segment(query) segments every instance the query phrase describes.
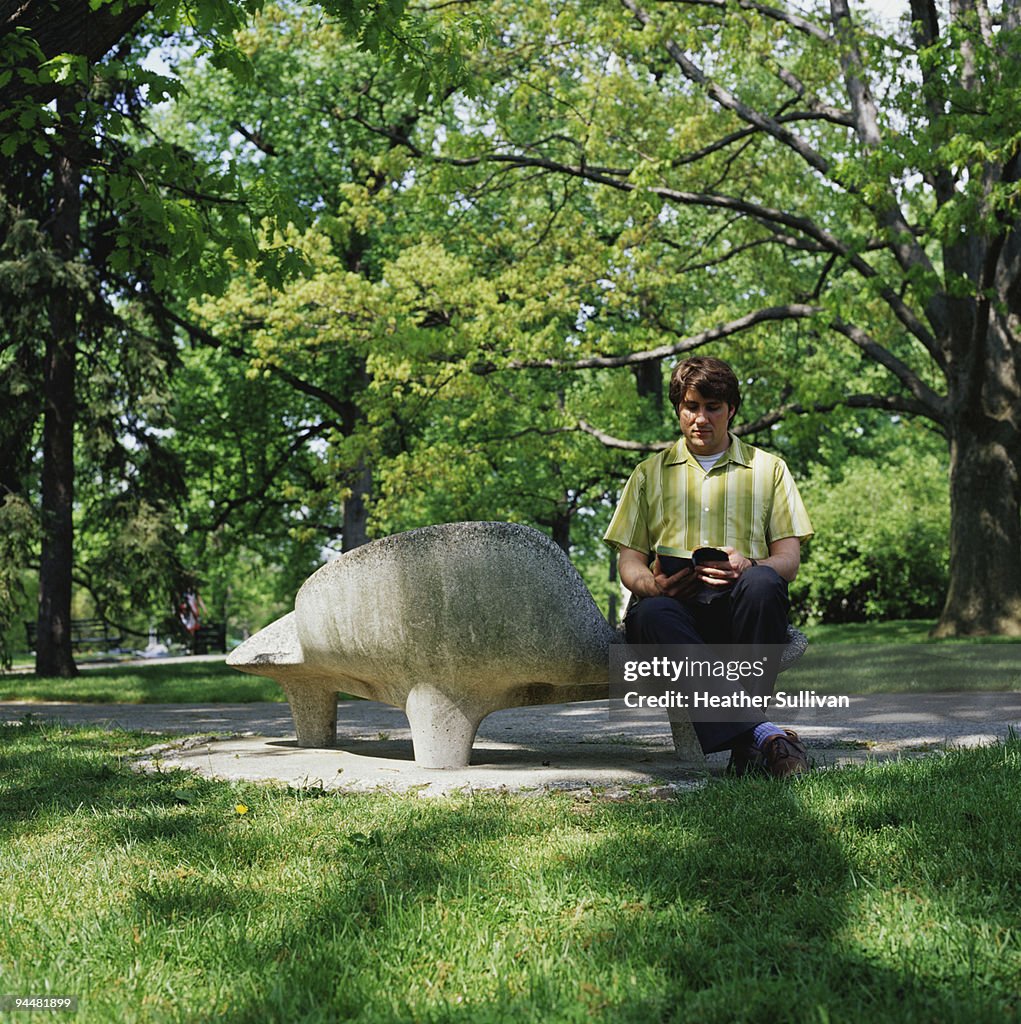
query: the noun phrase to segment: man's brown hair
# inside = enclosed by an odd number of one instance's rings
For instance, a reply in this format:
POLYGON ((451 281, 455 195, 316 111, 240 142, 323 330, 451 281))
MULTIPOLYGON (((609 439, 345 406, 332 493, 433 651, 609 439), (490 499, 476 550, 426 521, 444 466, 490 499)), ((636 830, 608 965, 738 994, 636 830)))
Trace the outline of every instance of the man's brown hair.
POLYGON ((669 399, 676 411, 689 388, 696 388, 704 397, 725 401, 735 413, 741 403, 739 382, 735 373, 728 363, 716 358, 697 356, 686 359, 677 364, 672 372, 669 387, 669 399))

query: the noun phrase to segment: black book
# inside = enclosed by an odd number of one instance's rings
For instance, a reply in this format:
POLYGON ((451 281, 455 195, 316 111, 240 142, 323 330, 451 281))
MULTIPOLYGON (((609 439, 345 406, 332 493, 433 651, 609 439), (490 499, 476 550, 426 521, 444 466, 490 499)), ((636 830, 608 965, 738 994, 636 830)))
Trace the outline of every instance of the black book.
POLYGON ((683 569, 711 562, 726 562, 730 559, 727 553, 717 548, 711 547, 701 547, 694 550, 691 557, 679 556, 657 552, 657 556, 663 573, 668 576, 672 576, 683 569))

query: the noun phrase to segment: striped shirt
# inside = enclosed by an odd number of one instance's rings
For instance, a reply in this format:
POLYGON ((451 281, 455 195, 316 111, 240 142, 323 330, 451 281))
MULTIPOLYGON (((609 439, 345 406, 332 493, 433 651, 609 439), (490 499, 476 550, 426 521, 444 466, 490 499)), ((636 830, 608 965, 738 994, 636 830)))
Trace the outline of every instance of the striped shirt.
POLYGON ((793 537, 806 540, 814 531, 791 473, 782 459, 745 443, 732 434, 728 449, 707 474, 688 450, 683 436, 671 448, 640 462, 629 479, 603 539, 616 547, 628 547, 651 554, 656 551, 687 557, 698 547, 732 547, 749 558, 766 559, 772 541, 793 537))

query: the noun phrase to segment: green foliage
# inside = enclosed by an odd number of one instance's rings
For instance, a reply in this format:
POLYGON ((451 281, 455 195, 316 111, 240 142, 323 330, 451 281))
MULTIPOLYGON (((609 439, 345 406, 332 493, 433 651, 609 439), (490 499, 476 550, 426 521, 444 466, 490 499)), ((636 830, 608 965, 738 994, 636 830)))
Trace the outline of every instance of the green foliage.
MULTIPOLYGON (((302 426, 291 434, 298 466, 310 455, 311 476, 277 492, 292 507, 290 536, 299 543, 316 534, 322 544, 340 544, 338 502, 348 502, 363 464, 371 469, 370 536, 448 519, 507 519, 538 524, 566 543, 593 540, 577 525, 605 493, 605 474, 597 466, 621 461, 578 432, 571 409, 585 406, 582 394, 600 394, 588 378, 508 367, 514 360, 560 352, 563 334, 576 326, 580 305, 600 290, 593 281, 610 272, 613 250, 580 251, 572 239, 550 231, 550 206, 562 197, 479 193, 461 203, 457 231, 450 231, 450 196, 463 184, 422 160, 409 175, 409 154, 386 135, 405 132, 415 148, 429 147, 439 113, 421 106, 328 26, 312 31, 308 20, 270 7, 246 34, 244 43, 263 91, 240 94, 222 77, 196 66, 188 103, 176 112, 171 130, 190 140, 189 125, 204 122, 208 136, 191 142, 217 151, 238 125, 259 127, 257 141, 238 150, 237 167, 244 176, 277 176, 290 182, 316 225, 296 240, 316 272, 278 288, 262 287, 242 267, 225 295, 193 306, 193 315, 241 361, 257 404, 280 401, 278 421, 302 426)), ((223 420, 196 421, 197 450, 216 447, 223 420)), ((226 381, 238 376, 223 358, 217 364, 226 381)), ((216 396, 221 389, 207 379, 197 393, 216 396)), ((192 386, 182 377, 182 409, 188 406, 192 386)))
POLYGON ((825 623, 853 622, 868 619, 899 619, 936 616, 941 608, 948 575, 949 512, 945 460, 935 454, 908 450, 891 451, 884 459, 851 458, 835 471, 820 468, 801 487, 816 533, 805 549, 805 558, 792 594, 795 609, 802 617, 825 623))
POLYGON ((89 612, 145 634, 151 624, 168 614, 176 596, 189 584, 181 559, 180 515, 186 490, 183 466, 165 441, 172 424, 168 379, 178 363, 173 345, 158 331, 139 303, 121 302, 119 311, 124 319, 99 335, 83 354, 78 370, 77 391, 80 408, 76 432, 75 584, 88 595, 89 612))
POLYGON ((189 524, 175 545, 182 572, 199 590, 213 619, 230 623, 234 628, 255 630, 287 609, 299 584, 321 561, 321 550, 332 535, 331 518, 336 516, 337 498, 321 492, 317 477, 323 430, 312 423, 309 410, 298 405, 288 387, 274 377, 250 376, 248 363, 222 350, 196 347, 181 351, 181 366, 174 375, 168 434, 162 444, 184 474, 177 521, 189 524))
POLYGON ((20 617, 25 607, 25 591, 23 577, 23 567, 29 564, 38 540, 39 526, 37 517, 23 497, 9 493, 0 497, 0 668, 10 667, 12 649, 20 646, 20 638, 16 641, 10 634, 21 626, 20 617))
POLYGON ((470 56, 488 33, 490 25, 484 5, 440 4, 414 8, 414 16, 409 16, 409 0, 323 0, 322 8, 338 19, 350 38, 356 40, 361 48, 381 56, 394 65, 401 88, 411 94, 417 102, 424 102, 431 96, 444 96, 459 86, 470 94, 474 93, 474 84, 467 70, 470 56))
MULTIPOLYGON (((360 465, 371 464, 370 536, 452 519, 506 519, 532 523, 568 544, 603 605, 611 589, 599 537, 617 489, 638 456, 606 450, 577 427, 585 419, 618 436, 660 441, 677 430, 668 409, 624 371, 565 372, 521 365, 633 351, 711 326, 766 296, 763 280, 797 291, 811 291, 820 269, 819 255, 768 245, 755 224, 647 203, 547 176, 514 183, 483 165, 462 167, 428 156, 466 157, 543 134, 542 154, 573 161, 580 137, 606 166, 632 161, 649 184, 699 185, 672 155, 720 126, 718 112, 680 86, 672 70, 652 81, 646 68, 662 64, 656 39, 632 36, 610 11, 560 9, 551 23, 543 6, 506 4, 500 12, 506 31, 488 39, 474 67, 479 93, 452 110, 423 106, 340 36, 291 11, 270 6, 242 40, 260 89, 251 94, 197 64, 173 131, 211 154, 226 148, 237 123, 245 127, 247 142, 235 151, 239 175, 289 181, 314 228, 295 240, 316 272, 279 288, 264 288, 242 271, 224 296, 197 308, 205 326, 249 362, 249 375, 286 420, 327 441, 308 484, 295 483, 285 498, 309 511, 290 526, 295 539, 318 521, 321 540, 336 543, 337 501, 346 501, 360 465), (622 38, 635 52, 611 62, 602 46, 618 48, 622 38), (295 388, 289 400, 277 387, 286 372, 295 388), (730 255, 747 245, 754 260, 730 255), (323 395, 310 402, 312 383, 323 395)), ((745 419, 768 413, 781 395, 823 405, 841 400, 850 375, 862 391, 888 387, 882 368, 862 367, 858 355, 825 344, 825 315, 815 321, 765 326, 719 348, 747 377, 745 419)), ((765 441, 805 470, 829 439, 849 434, 850 413, 784 426, 765 441)), ((769 54, 770 34, 758 20, 719 57, 718 70, 732 85, 749 73, 762 103, 772 99, 777 82, 742 59, 745 44, 769 54)), ((793 168, 790 158, 760 142, 772 173, 744 168, 749 188, 766 189, 793 168)), ((797 68, 818 89, 834 86, 831 79, 805 56, 797 68)), ((861 291, 835 287, 833 306, 860 307, 861 291)), ((832 194, 793 178, 810 203, 834 203, 832 194)), ((846 458, 848 444, 828 443, 833 460, 846 458)))
MULTIPOLYGON (((33 92, 18 108, 0 149, 30 163, 45 193, 52 140, 78 136, 87 156, 83 249, 91 265, 50 268, 36 282, 78 273, 79 293, 113 298, 81 322, 88 370, 82 383, 80 573, 104 606, 126 608, 189 576, 227 617, 242 594, 267 615, 326 551, 348 544, 346 517, 365 489, 369 536, 452 518, 508 519, 536 524, 570 548, 602 602, 609 587, 599 533, 622 481, 639 456, 603 447, 581 421, 621 438, 657 443, 676 435, 673 418, 656 393, 669 359, 634 368, 572 369, 571 362, 667 347, 773 302, 812 303, 813 316, 767 322, 707 348, 733 361, 745 382, 745 423, 786 408, 787 418, 752 439, 786 455, 801 480, 817 462, 832 467, 814 495, 818 533, 805 567, 805 613, 826 618, 931 611, 946 572, 943 542, 916 539, 894 493, 885 534, 849 516, 855 485, 879 486, 859 460, 882 454, 890 414, 926 388, 945 388, 943 369, 892 310, 891 295, 921 315, 976 296, 978 281, 951 249, 970 228, 987 235, 1016 216, 1016 183, 992 171, 1016 152, 1017 35, 1002 30, 991 48, 965 16, 921 50, 904 29, 876 33, 855 13, 863 65, 872 77, 883 146, 868 145, 849 125, 841 46, 795 30, 771 9, 652 3, 645 29, 622 5, 504 0, 491 4, 326 1, 322 4, 204 1, 157 4, 142 35, 91 67, 69 52, 45 61, 30 36, 15 34, 6 73, 77 92, 76 120, 63 121, 33 92), (759 132, 684 73, 665 45, 670 39, 744 104, 780 119, 778 131, 759 132), (140 308, 150 296, 198 326, 171 352, 163 314, 140 308), (885 218, 899 201, 924 258, 894 252, 895 232, 885 218), (159 75, 142 65, 153 42, 181 75, 159 75), (918 569, 880 568, 872 552, 894 549, 918 569), (819 156, 813 169, 783 140, 794 133, 819 156), (833 327, 853 323, 873 347, 859 348, 833 327), (884 407, 881 412, 842 407, 851 395, 884 407), (115 564, 120 549, 138 559, 137 576, 115 564), (247 566, 260 583, 232 579, 247 566)), ((38 371, 39 300, 16 361, 0 354, 0 370, 12 387, 38 371)), ((25 262, 0 266, 13 295, 43 297, 25 262)), ((22 226, 42 223, 45 206, 30 189, 9 198, 22 226)), ((5 437, 33 435, 0 415, 5 437)))

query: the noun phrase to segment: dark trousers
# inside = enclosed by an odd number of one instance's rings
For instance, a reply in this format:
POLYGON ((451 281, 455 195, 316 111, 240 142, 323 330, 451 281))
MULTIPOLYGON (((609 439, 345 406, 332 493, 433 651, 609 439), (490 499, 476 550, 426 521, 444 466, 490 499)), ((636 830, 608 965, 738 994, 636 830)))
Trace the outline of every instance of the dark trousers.
MULTIPOLYGON (((705 605, 694 600, 682 602, 670 597, 645 598, 635 603, 625 618, 626 639, 633 644, 663 645, 728 643, 755 646, 783 645, 785 641, 789 607, 787 582, 770 566, 754 566, 744 571, 731 589, 705 605)), ((693 725, 703 751, 707 753, 730 748, 748 732, 750 725, 747 719, 731 721, 693 721, 693 725)), ((771 696, 776 677, 774 673, 744 687, 747 693, 758 696, 771 696)))

